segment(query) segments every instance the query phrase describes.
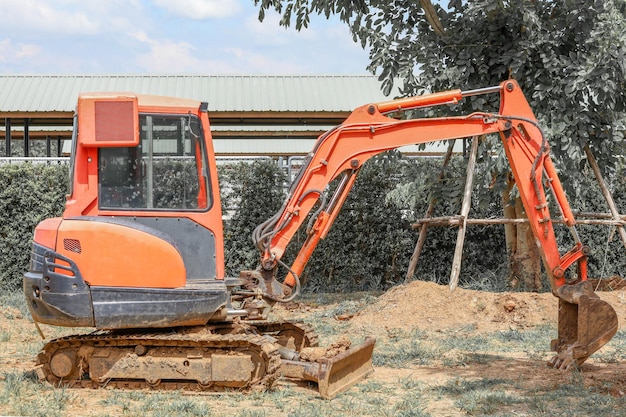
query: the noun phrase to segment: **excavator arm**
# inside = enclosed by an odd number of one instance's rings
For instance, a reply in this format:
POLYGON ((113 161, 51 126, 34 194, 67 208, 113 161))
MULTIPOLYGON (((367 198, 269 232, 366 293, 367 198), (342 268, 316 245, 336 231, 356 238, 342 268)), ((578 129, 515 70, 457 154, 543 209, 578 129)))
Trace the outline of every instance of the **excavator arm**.
POLYGON ((407 145, 499 133, 532 230, 543 259, 553 293, 559 298, 559 335, 551 345, 557 353, 551 365, 562 368, 580 364, 592 353, 609 341, 617 331, 617 317, 612 307, 599 299, 587 282, 587 260, 588 248, 581 243, 575 230, 575 220, 549 153, 549 146, 523 93, 516 81, 508 80, 495 87, 466 91, 456 90, 366 105, 358 108, 340 125, 320 136, 293 184, 281 210, 254 230, 253 239, 261 252, 261 265, 254 274, 262 284, 264 297, 272 301, 287 301, 296 297, 300 287, 299 277, 319 240, 325 237, 348 195, 363 164, 376 154, 407 145), (498 113, 474 113, 462 116, 400 120, 387 115, 417 108, 455 104, 469 95, 500 94, 500 108, 498 113), (545 191, 546 187, 551 190, 564 222, 572 231, 576 243, 568 252, 560 254, 545 191), (307 239, 290 267, 281 260, 288 244, 314 208, 316 210, 307 222, 307 239), (290 271, 282 284, 276 281, 275 273, 279 263, 290 271), (337 178, 341 178, 332 196, 328 196, 329 184, 337 178), (573 265, 576 269, 574 279, 567 273, 573 265))

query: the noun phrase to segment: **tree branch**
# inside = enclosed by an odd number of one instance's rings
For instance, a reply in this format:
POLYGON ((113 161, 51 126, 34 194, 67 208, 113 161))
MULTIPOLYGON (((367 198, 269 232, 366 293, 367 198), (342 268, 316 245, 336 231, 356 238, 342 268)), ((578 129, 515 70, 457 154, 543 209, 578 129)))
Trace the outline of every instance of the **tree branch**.
POLYGON ((425 13, 426 20, 427 20, 433 29, 436 34, 442 37, 445 36, 445 31, 441 22, 431 1, 432 0, 418 0, 421 6, 425 13))

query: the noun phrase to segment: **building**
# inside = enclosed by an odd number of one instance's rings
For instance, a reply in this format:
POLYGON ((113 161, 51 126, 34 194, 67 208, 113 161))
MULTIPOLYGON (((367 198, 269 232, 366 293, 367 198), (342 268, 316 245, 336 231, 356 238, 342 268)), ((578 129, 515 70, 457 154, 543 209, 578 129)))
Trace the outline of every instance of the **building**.
MULTIPOLYGON (((62 156, 64 147, 63 143, 71 138, 74 110, 79 92, 114 91, 127 91, 136 93, 182 97, 208 102, 216 155, 222 157, 256 157, 260 156, 281 157, 303 156, 312 148, 316 138, 331 127, 340 124, 354 108, 367 103, 390 100, 381 93, 379 80, 372 76, 302 76, 248 76, 240 75, 226 76, 162 75, 0 75, 0 155, 30 157, 33 144, 45 142, 45 156, 62 156)), ((415 147, 406 149, 410 152, 419 152, 415 147)), ((442 146, 429 151, 441 152, 442 146)))

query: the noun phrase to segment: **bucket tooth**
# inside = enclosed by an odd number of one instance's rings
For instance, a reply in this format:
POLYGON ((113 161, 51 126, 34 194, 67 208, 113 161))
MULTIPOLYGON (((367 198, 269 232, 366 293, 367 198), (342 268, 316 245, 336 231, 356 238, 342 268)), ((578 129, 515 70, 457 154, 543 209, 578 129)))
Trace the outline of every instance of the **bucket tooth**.
POLYGON ((284 376, 318 383, 319 394, 322 398, 331 399, 340 393, 348 389, 373 372, 372 359, 373 351, 376 339, 372 337, 367 337, 363 344, 349 349, 331 358, 324 358, 316 362, 309 362, 298 360, 283 360, 281 370, 284 376))
POLYGON ((573 285, 564 285, 556 290, 556 294, 559 298, 558 327, 558 338, 551 341, 551 348, 558 353, 548 362, 550 366, 561 369, 567 369, 573 366, 579 366, 591 355, 611 340, 617 331, 618 327, 618 321, 616 312, 610 304, 600 299, 598 295, 594 292, 590 282, 584 281, 573 285))

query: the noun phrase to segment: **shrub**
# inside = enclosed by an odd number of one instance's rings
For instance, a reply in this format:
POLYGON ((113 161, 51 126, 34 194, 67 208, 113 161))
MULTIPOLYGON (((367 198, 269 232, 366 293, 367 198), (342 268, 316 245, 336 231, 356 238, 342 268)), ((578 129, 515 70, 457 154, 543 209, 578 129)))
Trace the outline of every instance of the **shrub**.
POLYGON ((252 240, 252 232, 257 225, 266 220, 279 210, 284 198, 283 186, 285 179, 285 175, 274 162, 268 159, 256 161, 252 163, 244 162, 219 166, 220 188, 223 212, 226 219, 224 225, 225 263, 227 275, 238 275, 240 270, 253 269, 258 265, 259 252, 254 246, 252 240))
POLYGON ((8 164, 0 166, 0 284, 4 290, 13 290, 21 287, 21 281, 22 275, 27 269, 30 256, 33 232, 36 225, 45 218, 59 216, 62 212, 67 191, 68 177, 68 167, 64 165, 53 165, 25 163, 23 164, 8 164))
MULTIPOLYGON (((410 159, 393 152, 376 157, 366 163, 326 239, 320 242, 302 275, 307 291, 318 292, 385 290, 403 281, 418 236, 411 223, 424 215, 431 195, 438 199, 434 216, 453 215, 459 212, 465 173, 465 160, 455 157, 446 170, 443 182, 437 184, 441 163, 440 159, 410 159)), ((21 276, 28 267, 33 229, 41 220, 62 214, 67 186, 67 165, 24 164, 0 166, 0 284, 5 291, 21 287, 21 276)), ((270 159, 249 163, 219 165, 222 201, 225 218, 225 260, 227 274, 233 276, 245 269, 253 269, 258 265, 259 251, 252 243, 251 234, 256 226, 270 217, 281 207, 285 197, 285 173, 270 159)), ((474 226, 467 229, 460 285, 489 290, 506 288, 507 259, 503 225, 493 226, 474 226)), ((593 277, 606 277, 619 273, 626 265, 623 245, 617 234, 609 241, 611 230, 608 226, 581 226, 577 227, 582 241, 591 247, 589 274, 593 277)), ((415 275, 417 279, 448 283, 457 232, 456 228, 430 227, 415 275)), ((582 211, 609 212, 592 175, 585 173, 586 183, 572 203, 573 207, 582 211)), ((470 216, 474 218, 502 217, 500 193, 477 193, 473 198, 470 216)), ((626 208, 626 176, 618 171, 608 176, 607 180, 620 211, 626 208)), ((295 236, 285 255, 286 264, 294 258, 306 236, 302 229, 295 236)), ((571 247, 571 235, 565 227, 557 227, 557 236, 563 250, 571 247)), ((476 184, 489 183, 488 172, 477 172, 476 184)))

